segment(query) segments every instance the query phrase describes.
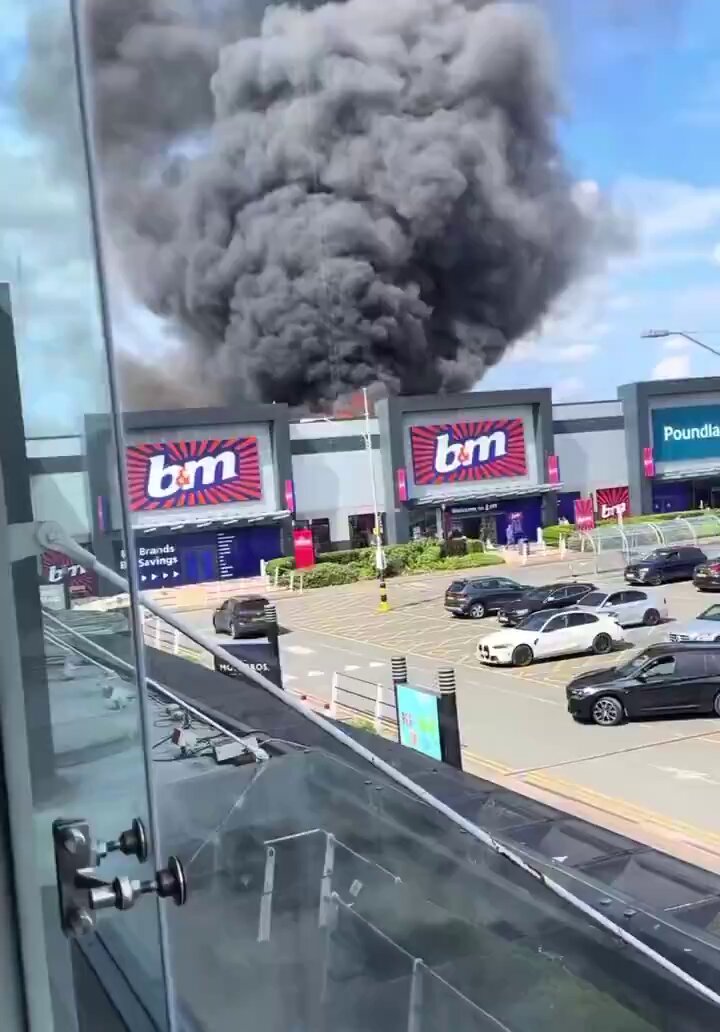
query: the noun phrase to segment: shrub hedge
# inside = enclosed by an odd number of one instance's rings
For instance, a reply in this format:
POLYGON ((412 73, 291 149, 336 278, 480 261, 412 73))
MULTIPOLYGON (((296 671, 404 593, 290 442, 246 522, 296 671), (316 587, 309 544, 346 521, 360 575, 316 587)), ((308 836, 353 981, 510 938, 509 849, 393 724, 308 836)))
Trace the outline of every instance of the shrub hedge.
MULTIPOLYGON (((468 541, 468 555, 445 556, 443 545, 432 539, 389 546, 384 549, 386 560, 386 576, 394 576, 406 573, 442 570, 457 570, 496 564, 505 562, 499 554, 485 551, 481 541, 468 541)), ((347 584, 376 577, 375 560, 375 548, 362 548, 323 553, 317 556, 316 565, 303 571, 303 586, 308 588, 347 584)), ((279 571, 279 582, 287 585, 290 572, 295 569, 294 557, 282 557, 268 561, 266 569, 269 575, 274 577, 275 571, 279 571)))

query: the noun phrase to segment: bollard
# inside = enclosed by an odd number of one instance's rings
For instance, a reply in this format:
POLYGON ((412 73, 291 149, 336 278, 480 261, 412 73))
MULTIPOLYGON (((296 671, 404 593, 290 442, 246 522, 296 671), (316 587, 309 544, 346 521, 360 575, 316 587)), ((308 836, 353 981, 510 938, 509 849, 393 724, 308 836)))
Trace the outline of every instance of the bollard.
POLYGON ((390 608, 387 595, 387 589, 385 579, 384 571, 380 573, 379 585, 380 589, 380 601, 378 607, 378 612, 383 613, 388 612, 390 608))
POLYGON ((400 684, 406 684, 408 678, 406 657, 391 657, 391 676, 394 687, 400 684))
POLYGON ((462 771, 462 761, 457 704, 455 672, 453 668, 445 668, 438 671, 437 676, 437 687, 439 691, 438 712, 438 718, 441 744, 442 760, 462 771))
POLYGON ((273 648, 275 659, 280 668, 279 641, 279 631, 277 614, 277 610, 275 604, 269 604, 264 607, 264 614, 268 625, 267 638, 273 648))

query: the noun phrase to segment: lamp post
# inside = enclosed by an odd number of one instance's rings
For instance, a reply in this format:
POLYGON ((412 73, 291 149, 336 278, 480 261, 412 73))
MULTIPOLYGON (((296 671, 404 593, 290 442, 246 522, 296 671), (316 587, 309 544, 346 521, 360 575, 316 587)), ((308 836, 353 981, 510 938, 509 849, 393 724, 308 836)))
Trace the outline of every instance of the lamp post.
POLYGON ((661 329, 652 329, 643 332, 639 335, 643 338, 663 338, 673 336, 679 336, 684 338, 716 356, 720 357, 720 352, 685 331, 661 329))
POLYGON ((364 439, 369 466, 374 520, 373 534, 375 539, 375 562, 379 578, 380 600, 378 608, 378 612, 387 612, 390 608, 387 598, 387 592, 385 580, 385 557, 382 545, 382 531, 378 509, 375 465, 373 456, 367 388, 363 388, 365 428, 364 439))

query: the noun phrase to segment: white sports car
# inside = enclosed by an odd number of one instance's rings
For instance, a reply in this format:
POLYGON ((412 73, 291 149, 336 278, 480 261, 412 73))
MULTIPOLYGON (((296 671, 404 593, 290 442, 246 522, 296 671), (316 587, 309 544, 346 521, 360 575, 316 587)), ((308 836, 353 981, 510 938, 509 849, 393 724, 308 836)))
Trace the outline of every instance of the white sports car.
POLYGON ((615 619, 609 616, 600 616, 590 612, 546 610, 532 614, 514 628, 508 628, 484 637, 477 646, 478 659, 484 663, 501 665, 526 666, 537 659, 589 651, 599 654, 609 653, 615 644, 624 641, 622 629, 615 619))

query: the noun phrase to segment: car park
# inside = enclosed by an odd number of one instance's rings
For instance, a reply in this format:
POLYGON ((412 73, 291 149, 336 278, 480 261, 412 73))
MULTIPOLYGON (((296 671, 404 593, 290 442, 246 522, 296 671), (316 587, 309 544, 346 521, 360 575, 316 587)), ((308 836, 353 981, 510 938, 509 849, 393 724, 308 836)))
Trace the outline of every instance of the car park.
POLYGON ((717 646, 687 643, 661 643, 647 648, 619 665, 583 674, 570 681, 566 688, 567 707, 571 715, 580 722, 593 722, 602 726, 614 726, 626 719, 675 713, 714 713, 720 716, 720 650, 717 646))
POLYGON ((595 585, 589 582, 557 582, 530 589, 515 602, 500 609, 498 613, 498 621, 505 626, 515 626, 532 613, 546 609, 558 609, 577 604, 581 598, 594 589, 595 585))
POLYGON ((609 653, 615 644, 624 641, 622 630, 617 622, 609 616, 599 616, 593 613, 570 610, 566 611, 538 611, 529 615, 518 626, 495 632, 481 639, 477 647, 477 658, 484 663, 498 665, 527 666, 537 659, 554 657, 590 651, 600 654, 609 653))
POLYGON ((703 551, 695 546, 687 546, 683 545, 658 548, 649 553, 641 559, 630 563, 625 567, 624 576, 627 582, 633 584, 642 584, 659 585, 669 581, 693 579, 695 567, 707 562, 707 557, 703 551))
POLYGON ((506 577, 488 577, 460 578, 453 581, 445 593, 444 606, 452 615, 479 619, 517 600, 531 588, 527 585, 521 584, 506 577))
POLYGON ((707 591, 720 590, 720 561, 716 559, 710 559, 696 566, 693 572, 693 583, 698 590, 703 591, 707 591))
POLYGON ((699 642, 713 642, 720 643, 720 604, 713 604, 703 611, 693 620, 673 626, 668 635, 668 640, 672 642, 694 641, 699 642))
POLYGON ((218 607, 213 614, 213 627, 216 633, 228 633, 235 639, 245 636, 260 635, 266 634, 271 626, 264 608, 269 605, 269 600, 263 596, 253 595, 230 597, 218 607))
POLYGON ((622 627, 627 627, 640 625, 651 626, 657 625, 668 617, 667 600, 662 593, 654 589, 626 588, 620 590, 598 588, 582 597, 574 609, 594 612, 600 615, 612 615, 622 627))

